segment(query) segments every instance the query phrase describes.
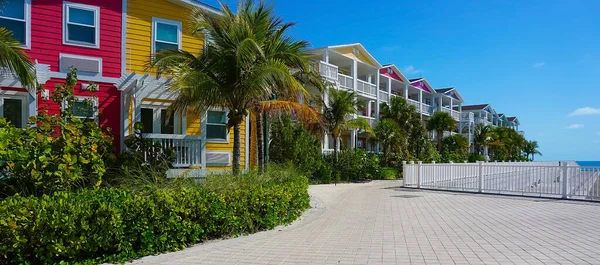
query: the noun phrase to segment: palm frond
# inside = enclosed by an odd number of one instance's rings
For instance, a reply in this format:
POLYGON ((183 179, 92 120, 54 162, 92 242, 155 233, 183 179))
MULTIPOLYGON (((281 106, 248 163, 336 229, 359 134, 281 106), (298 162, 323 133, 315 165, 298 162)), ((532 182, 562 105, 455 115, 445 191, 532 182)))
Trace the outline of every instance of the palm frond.
POLYGON ((352 119, 347 121, 347 127, 351 129, 357 129, 362 130, 372 135, 374 135, 374 133, 371 127, 370 122, 369 120, 361 117, 357 117, 359 118, 352 119))
POLYGON ((27 55, 22 51, 22 45, 18 40, 14 39, 11 31, 5 28, 0 28, 0 65, 1 71, 6 71, 11 73, 20 79, 21 84, 28 89, 35 89, 37 84, 34 64, 31 61, 27 55))

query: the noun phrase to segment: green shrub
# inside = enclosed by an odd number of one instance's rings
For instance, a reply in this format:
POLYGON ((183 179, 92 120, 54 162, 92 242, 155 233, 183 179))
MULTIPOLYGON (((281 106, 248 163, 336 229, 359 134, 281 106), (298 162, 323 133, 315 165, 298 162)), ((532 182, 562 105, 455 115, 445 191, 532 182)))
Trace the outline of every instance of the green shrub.
POLYGON ((382 168, 381 171, 380 178, 384 180, 391 180, 399 178, 400 172, 398 169, 389 167, 385 167, 387 168, 382 168))
POLYGON ((355 181, 363 179, 378 179, 381 173, 380 170, 381 169, 380 164, 379 155, 375 154, 371 154, 361 149, 357 149, 355 150, 343 150, 337 153, 337 160, 335 154, 332 154, 325 156, 325 160, 331 167, 332 175, 336 180, 345 181, 355 181))
POLYGON ((49 194, 55 191, 66 191, 88 186, 99 187, 106 172, 107 161, 115 160, 113 156, 114 147, 109 132, 105 132, 92 120, 84 120, 76 117, 75 112, 79 116, 98 111, 87 101, 82 104, 76 104, 77 99, 72 92, 77 81, 76 69, 67 75, 66 83, 58 85, 52 95, 52 101, 64 107, 60 115, 49 115, 43 107, 37 117, 31 117, 26 129, 17 128, 0 118, 0 197, 17 193, 24 195, 32 195, 49 194))
POLYGON ((160 188, 152 187, 136 190, 121 188, 82 190, 78 192, 63 192, 37 197, 12 196, 0 202, 0 264, 53 264, 63 262, 78 262, 97 263, 109 261, 123 262, 136 257, 181 249, 206 239, 252 233, 292 222, 309 206, 308 180, 292 171, 271 172, 262 177, 254 173, 235 177, 222 175, 208 177, 205 184, 188 183, 179 187, 160 188))
POLYGON ((485 160, 484 156, 477 153, 471 153, 468 158, 468 162, 472 162, 485 161, 485 160))

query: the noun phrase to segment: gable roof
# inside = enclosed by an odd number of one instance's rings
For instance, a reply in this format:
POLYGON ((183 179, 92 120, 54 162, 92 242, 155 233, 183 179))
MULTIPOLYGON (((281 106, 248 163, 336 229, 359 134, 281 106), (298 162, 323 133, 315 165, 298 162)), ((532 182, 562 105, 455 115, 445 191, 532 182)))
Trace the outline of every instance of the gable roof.
POLYGON ((462 106, 462 110, 482 110, 491 105, 487 104, 478 104, 476 105, 468 105, 462 106))
POLYGON ((328 49, 332 49, 345 48, 351 47, 359 49, 360 52, 366 56, 369 60, 375 64, 374 66, 379 67, 377 68, 382 68, 382 66, 375 58, 375 57, 370 54, 364 46, 360 43, 351 43, 353 44, 348 44, 336 45, 328 46, 315 49, 314 50, 328 49))
POLYGON ((455 87, 447 87, 449 88, 445 88, 435 89, 436 92, 440 94, 444 94, 445 95, 456 99, 460 101, 460 102, 464 102, 464 100, 458 91, 455 87))
POLYGON ((380 70, 380 74, 382 74, 391 77, 395 79, 399 79, 399 81, 404 82, 406 82, 408 79, 399 69, 396 65, 392 64, 386 64, 385 66, 384 64, 380 70), (391 75, 387 73, 387 69, 392 69, 393 71, 397 76, 391 75))
POLYGON ((422 90, 429 93, 435 94, 437 92, 433 88, 428 82, 425 78, 419 78, 417 79, 410 79, 409 81, 412 86, 422 90))
POLYGON ((223 15, 222 11, 217 8, 201 2, 197 0, 168 0, 168 1, 184 6, 191 6, 201 8, 212 12, 218 15, 223 15))
POLYGON ((414 82, 425 79, 426 78, 412 78, 414 79, 409 79, 410 82, 414 82))
POLYGON ((513 121, 518 120, 517 117, 508 117, 509 122, 510 121, 513 121))

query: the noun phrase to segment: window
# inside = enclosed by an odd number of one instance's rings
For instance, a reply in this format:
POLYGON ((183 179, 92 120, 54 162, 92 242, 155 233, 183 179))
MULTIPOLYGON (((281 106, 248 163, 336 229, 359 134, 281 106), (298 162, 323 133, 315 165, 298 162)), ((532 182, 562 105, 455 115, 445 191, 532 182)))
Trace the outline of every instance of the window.
POLYGON ((25 47, 29 48, 30 38, 30 0, 8 0, 3 3, 0 9, 0 26, 8 29, 13 33, 13 37, 22 43, 25 47))
POLYGON ((227 129, 227 113, 223 111, 208 111, 207 116, 207 139, 216 140, 227 141, 228 130, 227 129))
POLYGON ((143 128, 142 129, 142 133, 172 134, 176 134, 180 133, 181 124, 179 120, 179 116, 176 116, 173 112, 170 116, 166 106, 155 106, 147 105, 140 109, 141 113, 140 118, 143 128))
POLYGON ((97 122, 97 100, 90 98, 78 98, 78 100, 73 103, 73 115, 78 118, 84 121, 97 122))
POLYGON ((141 108, 141 122, 143 126, 142 131, 142 133, 153 133, 153 128, 154 124, 153 123, 154 119, 153 114, 153 109, 143 108, 141 108))
POLYGON ((65 1, 63 12, 64 12, 63 39, 65 44, 88 47, 99 48, 99 7, 66 2, 65 1))
POLYGON ((173 21, 157 18, 153 18, 153 53, 158 52, 164 49, 181 49, 182 23, 177 21, 173 21))
POLYGON ((26 123, 25 106, 26 108, 25 100, 20 98, 2 98, 0 101, 0 118, 4 118, 13 125, 18 128, 24 128, 26 123))

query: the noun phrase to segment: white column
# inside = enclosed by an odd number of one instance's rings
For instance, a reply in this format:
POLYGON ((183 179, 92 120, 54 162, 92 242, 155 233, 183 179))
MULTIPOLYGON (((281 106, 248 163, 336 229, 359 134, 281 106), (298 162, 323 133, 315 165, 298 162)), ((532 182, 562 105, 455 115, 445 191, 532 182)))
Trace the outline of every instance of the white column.
MULTIPOLYGON (((201 155, 201 174, 205 176, 207 174, 207 170, 206 149, 207 145, 206 141, 207 137, 206 133, 207 129, 206 122, 207 124, 207 112, 204 112, 200 117, 200 123, 201 121, 200 128, 201 148, 200 153, 201 151, 200 157, 201 155)), ((245 159, 249 159, 248 157, 245 159)))
POLYGON ((357 130, 352 130, 351 133, 350 141, 351 141, 350 145, 351 149, 355 149, 356 147, 357 134, 357 130))
POLYGON ((419 108, 418 112, 420 113, 421 119, 423 119, 423 111, 422 113, 423 105, 423 94, 422 96, 423 92, 422 94, 423 91, 419 89, 419 108))
POLYGON ((392 92, 392 79, 388 77, 386 77, 387 81, 386 83, 387 85, 387 90, 388 96, 391 102, 392 93, 391 90, 392 92))
POLYGON ((404 95, 406 100, 407 100, 409 99, 408 94, 409 89, 408 88, 408 84, 405 84, 404 89, 404 95))
POLYGON ((442 111, 443 103, 443 99, 441 95, 439 95, 439 103, 438 108, 439 106, 439 111, 442 111))
POLYGON ((358 80, 357 65, 357 61, 355 60, 353 60, 353 66, 352 64, 351 74, 353 78, 353 90, 356 92, 358 80))
MULTIPOLYGON (((380 77, 379 73, 377 73, 376 78, 376 97, 377 97, 375 109, 375 117, 377 121, 379 120, 380 104, 380 97, 379 93, 380 77)), ((389 99, 389 96, 388 97, 389 99)))
POLYGON ((329 49, 325 49, 324 52, 323 56, 323 60, 324 62, 329 63, 329 49))
POLYGON ((370 112, 371 114, 372 106, 372 102, 374 101, 367 101, 367 112, 365 116, 370 117, 371 117, 370 112))

